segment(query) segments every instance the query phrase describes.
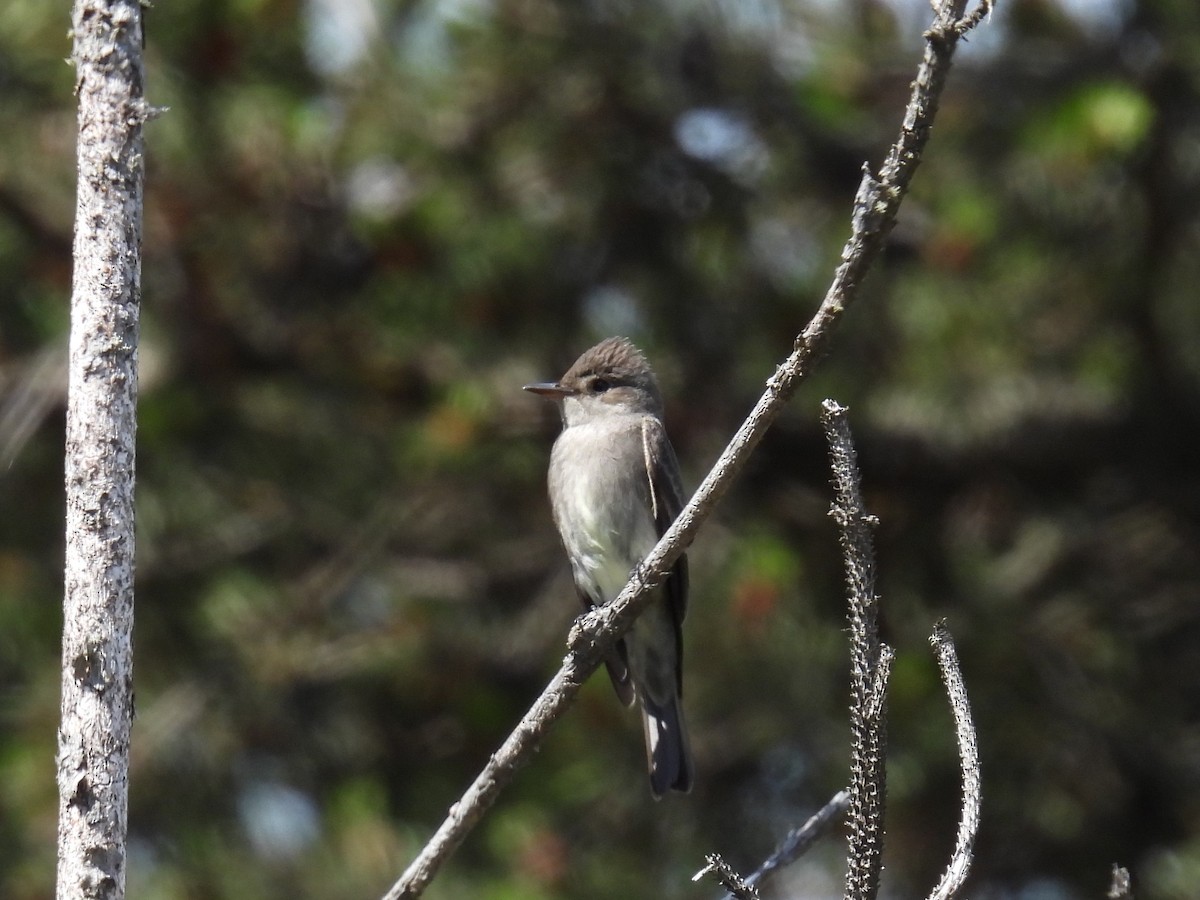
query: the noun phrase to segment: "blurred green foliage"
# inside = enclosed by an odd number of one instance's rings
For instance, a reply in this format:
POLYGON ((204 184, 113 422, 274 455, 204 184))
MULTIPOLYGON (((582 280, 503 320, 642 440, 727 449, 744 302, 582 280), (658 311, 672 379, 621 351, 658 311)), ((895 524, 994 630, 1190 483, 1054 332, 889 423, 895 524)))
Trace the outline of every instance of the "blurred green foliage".
MULTIPOLYGON (((557 422, 518 386, 557 374, 597 337, 627 332, 647 350, 664 380, 669 424, 690 485, 697 483, 818 301, 838 260, 862 161, 877 164, 898 126, 928 10, 923 0, 740 2, 247 0, 156 4, 147 11, 148 98, 170 110, 149 125, 138 478, 139 542, 130 896, 152 900, 377 897, 393 881, 555 668, 576 604, 545 501, 544 470, 557 422)), ((1141 897, 1193 898, 1200 864, 1200 421, 1200 6, 1169 0, 1008 0, 960 52, 928 154, 886 254, 822 363, 694 547, 686 700, 699 771, 693 795, 650 801, 636 723, 598 677, 429 892, 432 898, 713 897, 689 879, 712 849, 746 870, 847 780, 844 613, 817 408, 826 395, 850 405, 878 538, 887 638, 895 647, 886 882, 900 896, 931 886, 951 848, 959 787, 951 724, 925 638, 937 617, 950 617, 979 724, 986 802, 971 897, 1100 897, 1113 860, 1131 867, 1141 897)), ((61 429, 72 222, 74 123, 67 4, 8 2, 0 12, 0 859, 0 897, 33 900, 53 895, 62 536, 61 429)), ((832 840, 781 878, 778 896, 837 894, 841 848, 832 840)))

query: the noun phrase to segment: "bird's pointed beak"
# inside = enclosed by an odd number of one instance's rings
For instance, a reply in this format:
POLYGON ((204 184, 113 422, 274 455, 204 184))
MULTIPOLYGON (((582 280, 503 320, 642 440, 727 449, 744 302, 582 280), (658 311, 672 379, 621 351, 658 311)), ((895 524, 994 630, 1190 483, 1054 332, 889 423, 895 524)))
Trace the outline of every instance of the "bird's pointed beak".
POLYGON ((531 392, 547 398, 557 400, 562 399, 574 393, 574 391, 556 382, 544 382, 524 385, 523 390, 531 392))

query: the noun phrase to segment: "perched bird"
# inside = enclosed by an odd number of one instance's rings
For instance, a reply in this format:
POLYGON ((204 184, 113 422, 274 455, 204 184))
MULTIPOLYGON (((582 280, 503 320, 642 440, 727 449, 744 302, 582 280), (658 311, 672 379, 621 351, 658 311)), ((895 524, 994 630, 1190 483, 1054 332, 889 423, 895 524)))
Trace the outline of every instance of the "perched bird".
MULTIPOLYGON (((656 377, 642 353, 626 338, 612 337, 584 352, 558 382, 525 385, 525 389, 558 402, 564 427, 552 450, 548 481, 554 519, 569 558, 577 591, 586 610, 615 600, 637 566, 672 523, 684 505, 678 463, 662 422, 662 403, 656 377)), ((656 799, 669 790, 690 791, 693 769, 681 704, 682 680, 682 623, 687 605, 688 573, 686 557, 680 555, 656 596, 604 661, 618 696, 627 707, 637 700, 642 712, 651 788, 656 799)))

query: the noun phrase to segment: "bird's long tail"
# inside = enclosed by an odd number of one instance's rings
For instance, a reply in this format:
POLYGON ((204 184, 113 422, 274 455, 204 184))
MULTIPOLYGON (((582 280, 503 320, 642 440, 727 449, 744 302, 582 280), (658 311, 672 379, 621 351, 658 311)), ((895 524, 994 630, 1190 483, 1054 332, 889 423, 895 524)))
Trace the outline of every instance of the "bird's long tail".
POLYGON ((646 696, 641 697, 645 739, 651 787, 654 797, 658 800, 668 789, 686 793, 691 789, 693 778, 693 767, 687 733, 679 698, 675 696, 662 705, 646 696))

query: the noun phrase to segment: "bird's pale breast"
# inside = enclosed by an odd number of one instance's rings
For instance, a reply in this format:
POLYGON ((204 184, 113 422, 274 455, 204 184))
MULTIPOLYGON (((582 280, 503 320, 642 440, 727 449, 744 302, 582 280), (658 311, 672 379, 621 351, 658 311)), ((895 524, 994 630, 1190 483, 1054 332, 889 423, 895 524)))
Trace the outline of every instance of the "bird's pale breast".
POLYGON ((550 491, 555 517, 572 564, 576 581, 592 596, 606 603, 615 597, 628 581, 630 571, 657 542, 657 532, 650 513, 649 488, 641 441, 640 416, 620 416, 565 428, 555 443, 550 466, 550 491))

